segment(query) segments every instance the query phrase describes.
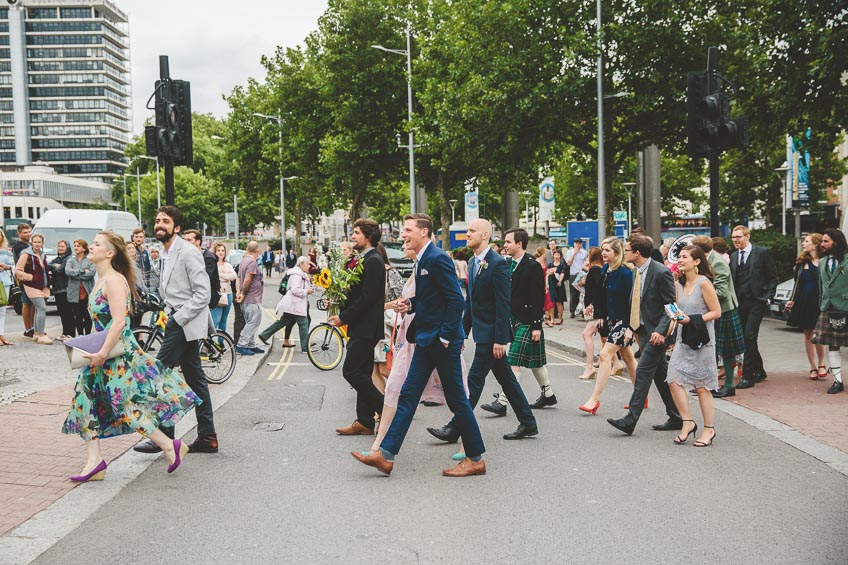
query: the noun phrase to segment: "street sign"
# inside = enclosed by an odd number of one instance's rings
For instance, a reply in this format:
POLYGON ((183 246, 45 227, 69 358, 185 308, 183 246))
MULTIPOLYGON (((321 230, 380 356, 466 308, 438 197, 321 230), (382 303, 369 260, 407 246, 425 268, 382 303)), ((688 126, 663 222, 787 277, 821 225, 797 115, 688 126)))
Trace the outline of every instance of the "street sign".
POLYGON ((627 220, 627 212, 622 210, 617 210, 613 212, 613 221, 616 222, 626 222, 627 220))
POLYGON ((237 231, 238 222, 238 218, 237 213, 233 212, 225 213, 225 231, 228 233, 237 231))

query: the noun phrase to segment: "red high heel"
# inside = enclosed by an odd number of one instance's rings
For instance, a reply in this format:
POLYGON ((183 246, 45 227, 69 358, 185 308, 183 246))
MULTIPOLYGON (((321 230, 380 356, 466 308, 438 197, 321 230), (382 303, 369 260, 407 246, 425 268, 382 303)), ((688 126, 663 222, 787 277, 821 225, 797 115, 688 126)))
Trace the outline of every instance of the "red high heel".
POLYGON ((594 407, 590 408, 584 405, 579 406, 579 410, 596 415, 600 405, 600 401, 596 401, 594 407))
POLYGON ((828 370, 826 366, 822 365, 817 368, 816 375, 815 379, 812 374, 813 371, 811 369, 810 380, 825 379, 828 375, 828 370))

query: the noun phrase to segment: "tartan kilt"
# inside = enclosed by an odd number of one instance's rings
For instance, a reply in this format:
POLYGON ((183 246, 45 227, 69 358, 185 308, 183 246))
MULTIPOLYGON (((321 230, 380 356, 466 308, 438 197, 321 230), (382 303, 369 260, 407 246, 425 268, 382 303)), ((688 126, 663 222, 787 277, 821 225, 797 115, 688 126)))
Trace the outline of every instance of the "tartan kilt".
POLYGON ((738 309, 735 308, 728 312, 722 313, 721 317, 717 320, 715 325, 716 347, 716 353, 718 357, 727 356, 733 356, 745 353, 744 331, 738 309))
POLYGON ((547 362, 545 348, 544 331, 538 342, 532 341, 532 332, 530 325, 518 323, 513 326, 514 336, 508 354, 508 361, 510 365, 529 368, 537 368, 545 366, 547 362))
POLYGON ((813 344, 841 347, 848 347, 848 325, 838 330, 833 328, 830 324, 829 320, 830 316, 839 314, 839 312, 831 311, 825 311, 820 314, 811 340, 813 344))

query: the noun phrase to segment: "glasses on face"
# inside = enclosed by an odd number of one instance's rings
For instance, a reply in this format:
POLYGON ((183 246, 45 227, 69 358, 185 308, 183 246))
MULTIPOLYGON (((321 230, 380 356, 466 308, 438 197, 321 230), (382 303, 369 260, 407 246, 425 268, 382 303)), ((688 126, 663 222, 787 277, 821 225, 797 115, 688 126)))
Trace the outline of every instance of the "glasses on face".
POLYGON ((731 235, 731 239, 742 239, 746 236, 739 235, 741 236, 734 236, 736 235, 732 236, 731 235))

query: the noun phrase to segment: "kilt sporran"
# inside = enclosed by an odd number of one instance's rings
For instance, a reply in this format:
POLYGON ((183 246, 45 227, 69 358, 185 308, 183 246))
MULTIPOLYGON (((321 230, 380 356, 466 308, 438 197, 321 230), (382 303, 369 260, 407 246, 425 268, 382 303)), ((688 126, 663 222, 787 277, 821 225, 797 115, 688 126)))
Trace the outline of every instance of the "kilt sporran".
POLYGON ((841 347, 848 347, 848 314, 834 311, 825 311, 820 314, 811 340, 813 344, 841 347))

